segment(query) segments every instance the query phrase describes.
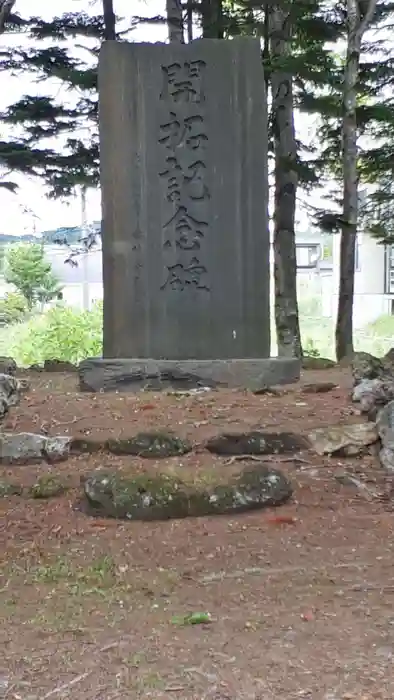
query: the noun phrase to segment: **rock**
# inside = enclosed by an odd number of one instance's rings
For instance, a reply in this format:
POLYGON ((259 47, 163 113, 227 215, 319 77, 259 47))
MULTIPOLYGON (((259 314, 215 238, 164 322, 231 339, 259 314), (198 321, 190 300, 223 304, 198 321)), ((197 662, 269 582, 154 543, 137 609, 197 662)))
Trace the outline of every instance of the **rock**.
POLYGON ((27 464, 42 461, 52 462, 62 461, 67 459, 70 451, 71 438, 67 436, 50 437, 43 435, 31 433, 2 433, 0 436, 0 462, 8 464, 27 464))
POLYGON ((366 379, 372 380, 373 379, 380 378, 385 375, 384 365, 380 359, 366 352, 355 352, 351 363, 353 380, 355 385, 366 379))
POLYGON ((29 489, 29 493, 32 498, 39 499, 45 499, 61 495, 63 493, 66 491, 66 487, 57 477, 48 475, 44 475, 39 477, 36 483, 29 489))
POLYGON ((209 495, 209 501, 211 513, 228 514, 247 511, 280 505, 287 501, 291 498, 293 490, 290 482, 280 471, 262 464, 257 467, 246 468, 233 483, 228 486, 216 486, 209 495))
POLYGON ((319 357, 305 356, 302 360, 302 369, 307 370, 323 370, 330 369, 336 366, 336 363, 332 360, 328 358, 319 357))
POLYGON ((362 379, 354 388, 351 395, 352 402, 359 404, 362 413, 371 414, 376 407, 382 406, 394 399, 394 378, 385 377, 370 379, 362 379))
POLYGON ((3 479, 0 479, 0 497, 5 497, 15 495, 21 495, 23 490, 20 485, 14 484, 3 479))
POLYGON ((316 383, 305 384, 302 389, 302 392, 308 394, 323 393, 327 393, 339 387, 337 385, 331 382, 318 382, 316 383))
POLYGON ((142 474, 136 474, 112 471, 99 471, 87 476, 83 484, 88 514, 131 520, 161 520, 219 514, 227 514, 280 505, 292 496, 292 485, 280 471, 262 465, 244 470, 232 483, 215 487, 210 490, 200 490, 190 486, 175 477, 162 474, 152 477, 142 474))
POLYGON ((351 456, 359 454, 363 452, 363 448, 372 444, 378 441, 378 432, 375 425, 371 423, 339 425, 317 428, 308 435, 311 445, 317 454, 322 455, 326 455, 340 454, 344 456, 351 456))
POLYGON ((212 453, 227 455, 254 455, 277 454, 284 454, 297 452, 308 447, 307 441, 301 436, 286 432, 276 433, 254 431, 247 433, 223 433, 213 438, 209 439, 205 445, 206 449, 212 453))
POLYGON ((255 395, 262 395, 281 396, 285 394, 285 390, 270 386, 262 386, 262 387, 252 392, 255 395))
POLYGON ((106 449, 107 445, 107 440, 102 439, 82 438, 72 438, 70 448, 71 453, 82 453, 93 454, 106 449))
POLYGON ((57 359, 48 359, 44 361, 43 370, 48 373, 61 372, 77 372, 77 366, 70 362, 57 359))
POLYGON ((376 425, 379 436, 384 446, 394 450, 394 399, 382 407, 378 413, 376 421, 376 425))
POLYGON ((10 407, 17 405, 20 400, 21 389, 22 387, 21 382, 11 375, 2 373, 0 375, 0 419, 4 417, 8 412, 10 407))
POLYGON ((132 437, 112 439, 108 440, 106 444, 108 450, 114 454, 122 455, 123 454, 133 455, 148 458, 163 458, 185 454, 192 450, 192 445, 186 441, 170 433, 152 432, 142 432, 132 437))
POLYGON ((376 428, 381 441, 382 448, 379 455, 382 466, 386 469, 392 471, 394 470, 394 399, 378 411, 376 422, 376 428))
POLYGON ((158 520, 171 518, 182 518, 187 516, 189 511, 189 501, 186 488, 180 480, 169 476, 159 475, 152 478, 142 474, 128 474, 106 471, 99 471, 87 477, 84 483, 84 492, 89 504, 97 514, 115 518, 135 520, 158 520))
POLYGON ((104 391, 137 392, 142 390, 149 391, 189 391, 193 389, 200 389, 215 388, 219 382, 197 375, 196 373, 184 371, 175 367, 170 367, 166 370, 161 368, 161 363, 154 363, 148 359, 145 366, 139 362, 125 361, 125 367, 121 360, 102 360, 101 363, 93 360, 84 360, 78 367, 81 391, 104 391))
POLYGON ((148 389, 152 391, 167 390, 186 391, 203 387, 214 388, 222 386, 255 390, 268 385, 297 383, 300 375, 300 361, 296 358, 272 358, 261 358, 198 360, 170 360, 106 358, 88 358, 80 363, 78 368, 80 391, 123 391, 135 392, 148 389))
POLYGON ((388 373, 393 375, 394 377, 394 347, 387 352, 381 360, 384 370, 388 373))
POLYGON ((390 472, 394 472, 394 450, 387 447, 383 447, 379 453, 379 459, 382 466, 385 470, 390 472))
POLYGON ((70 452, 71 444, 72 439, 68 436, 56 436, 52 437, 46 437, 43 451, 44 457, 48 463, 52 463, 64 461, 68 458, 70 452))
POLYGON ((12 357, 0 356, 0 373, 2 374, 11 375, 14 376, 17 370, 17 365, 15 361, 12 357))

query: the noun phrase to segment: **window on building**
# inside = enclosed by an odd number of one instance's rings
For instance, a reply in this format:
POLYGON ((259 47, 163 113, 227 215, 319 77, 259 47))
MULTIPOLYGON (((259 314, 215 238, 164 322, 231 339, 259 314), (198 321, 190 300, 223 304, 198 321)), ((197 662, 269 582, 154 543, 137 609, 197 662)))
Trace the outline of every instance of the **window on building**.
POLYGON ((355 271, 358 272, 361 270, 361 264, 360 247, 360 243, 358 238, 356 238, 355 251, 355 271))
POLYGON ((394 294, 394 246, 386 246, 385 251, 385 294, 394 294))
POLYGON ((320 244, 297 244, 296 247, 296 259, 298 268, 311 268, 315 267, 320 257, 321 252, 320 248, 320 244))

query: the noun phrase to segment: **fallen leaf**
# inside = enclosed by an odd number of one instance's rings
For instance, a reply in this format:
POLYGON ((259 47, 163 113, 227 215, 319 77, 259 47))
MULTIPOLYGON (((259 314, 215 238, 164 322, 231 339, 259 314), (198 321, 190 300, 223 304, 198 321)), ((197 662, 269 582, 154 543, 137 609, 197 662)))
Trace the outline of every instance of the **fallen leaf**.
POLYGON ((306 611, 306 612, 301 614, 301 617, 304 621, 309 622, 313 621, 315 618, 314 613, 311 611, 306 611))
POLYGON ((187 626, 185 625, 207 624, 212 622, 211 615, 206 612, 196 612, 180 616, 176 616, 171 619, 172 624, 187 626))
POLYGON ((297 518, 296 518, 292 516, 283 515, 279 516, 273 516, 266 519, 269 524, 276 525, 289 524, 293 525, 297 523, 297 518))

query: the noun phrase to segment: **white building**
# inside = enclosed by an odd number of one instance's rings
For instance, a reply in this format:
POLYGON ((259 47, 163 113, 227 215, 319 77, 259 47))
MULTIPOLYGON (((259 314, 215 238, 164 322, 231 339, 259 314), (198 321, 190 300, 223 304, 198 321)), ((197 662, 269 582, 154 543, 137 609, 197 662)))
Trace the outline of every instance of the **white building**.
MULTIPOLYGON (((394 314, 394 247, 382 245, 368 233, 363 232, 358 235, 356 247, 355 266, 354 310, 353 315, 354 328, 360 328, 375 320, 381 315, 394 314)), ((337 313, 340 260, 340 235, 334 235, 333 242, 333 260, 332 277, 326 281, 323 291, 323 315, 335 318, 337 313)))

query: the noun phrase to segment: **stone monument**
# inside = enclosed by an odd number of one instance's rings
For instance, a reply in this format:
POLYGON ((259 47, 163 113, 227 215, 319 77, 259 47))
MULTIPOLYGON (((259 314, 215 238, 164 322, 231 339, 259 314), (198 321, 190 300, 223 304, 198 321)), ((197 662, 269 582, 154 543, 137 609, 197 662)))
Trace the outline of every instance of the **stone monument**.
POLYGON ((269 252, 266 99, 259 41, 252 38, 237 38, 231 41, 198 40, 188 44, 137 44, 108 41, 102 47, 99 64, 99 111, 101 162, 103 271, 104 289, 104 358, 87 360, 80 366, 81 386, 86 389, 132 388, 165 380, 192 380, 240 386, 255 386, 298 380, 300 367, 298 360, 270 358, 269 252))

